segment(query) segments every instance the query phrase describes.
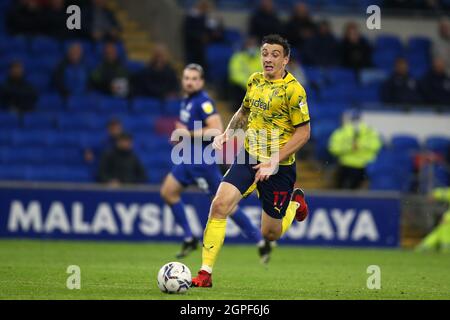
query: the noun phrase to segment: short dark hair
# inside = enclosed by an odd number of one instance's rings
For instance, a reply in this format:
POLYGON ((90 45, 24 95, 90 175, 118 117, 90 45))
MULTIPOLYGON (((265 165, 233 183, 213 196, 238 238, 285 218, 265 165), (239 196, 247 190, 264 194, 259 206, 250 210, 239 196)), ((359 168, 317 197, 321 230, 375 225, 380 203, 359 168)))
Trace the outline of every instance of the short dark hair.
POLYGON ((204 79, 204 70, 202 66, 198 64, 194 63, 189 63, 191 64, 186 65, 185 70, 193 70, 198 71, 202 79, 204 79))
POLYGON ((290 56, 290 45, 286 39, 281 36, 277 34, 269 34, 271 35, 264 36, 261 43, 261 46, 265 44, 277 44, 283 46, 284 56, 290 56))

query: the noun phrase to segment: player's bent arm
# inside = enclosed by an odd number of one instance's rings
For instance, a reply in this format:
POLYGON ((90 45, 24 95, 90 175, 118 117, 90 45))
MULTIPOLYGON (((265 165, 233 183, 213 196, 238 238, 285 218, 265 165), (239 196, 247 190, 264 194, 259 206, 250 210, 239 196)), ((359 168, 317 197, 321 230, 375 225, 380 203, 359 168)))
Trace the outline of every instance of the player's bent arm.
POLYGON ((228 135, 232 134, 233 129, 234 130, 240 129, 244 129, 247 127, 249 112, 250 114, 250 109, 243 106, 241 106, 238 110, 233 116, 228 125, 224 133, 228 135))
POLYGON ((223 131, 223 124, 221 118, 219 114, 213 114, 206 119, 205 122, 206 125, 202 128, 197 130, 190 131, 190 135, 193 137, 210 137, 208 138, 214 137, 221 134, 223 131))
POLYGON ((272 160, 276 161, 278 163, 283 161, 289 158, 289 156, 295 153, 303 147, 307 142, 310 138, 310 126, 309 122, 296 128, 293 134, 286 144, 280 149, 279 153, 272 156, 272 160))
POLYGON ((235 130, 242 129, 246 129, 248 121, 248 117, 251 109, 241 106, 237 112, 233 116, 223 134, 216 136, 213 143, 213 147, 216 149, 221 150, 223 145, 233 134, 235 130))

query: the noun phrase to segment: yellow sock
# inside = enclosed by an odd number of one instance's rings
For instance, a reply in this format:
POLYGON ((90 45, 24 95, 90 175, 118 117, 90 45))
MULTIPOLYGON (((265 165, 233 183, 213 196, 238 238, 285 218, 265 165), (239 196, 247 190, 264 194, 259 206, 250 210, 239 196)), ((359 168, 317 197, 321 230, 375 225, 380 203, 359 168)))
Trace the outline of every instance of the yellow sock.
POLYGON ((288 230, 292 223, 294 219, 298 205, 298 203, 291 200, 286 211, 285 215, 282 220, 282 236, 288 230))
POLYGON ((227 219, 220 219, 210 218, 207 223, 204 233, 203 241, 202 258, 202 265, 201 269, 206 271, 212 274, 212 269, 214 265, 220 250, 223 244, 225 236, 227 219))

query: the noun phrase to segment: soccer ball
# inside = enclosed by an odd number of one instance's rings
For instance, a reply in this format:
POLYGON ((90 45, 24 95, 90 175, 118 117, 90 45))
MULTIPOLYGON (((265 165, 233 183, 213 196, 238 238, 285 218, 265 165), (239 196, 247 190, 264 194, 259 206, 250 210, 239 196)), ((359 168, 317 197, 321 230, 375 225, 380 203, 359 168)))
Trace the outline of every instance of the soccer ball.
POLYGON ((169 262, 162 267, 159 271, 157 278, 158 287, 162 292, 171 294, 172 293, 184 293, 190 288, 191 284, 191 272, 187 266, 179 262, 169 262))

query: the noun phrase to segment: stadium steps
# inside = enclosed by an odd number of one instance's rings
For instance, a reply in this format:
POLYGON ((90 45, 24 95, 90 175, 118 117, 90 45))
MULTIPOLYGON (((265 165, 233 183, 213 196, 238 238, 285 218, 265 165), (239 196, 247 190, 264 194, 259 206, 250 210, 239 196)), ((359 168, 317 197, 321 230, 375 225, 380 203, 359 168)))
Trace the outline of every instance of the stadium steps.
POLYGON ((115 0, 110 0, 108 3, 109 7, 115 14, 118 20, 122 27, 122 38, 124 41, 128 56, 131 60, 143 62, 147 62, 149 60, 153 46, 150 35, 144 31, 140 28, 138 23, 130 18, 126 10, 120 8, 118 4, 115 0))
POLYGON ((331 187, 328 179, 325 172, 322 168, 320 164, 315 161, 301 159, 303 160, 297 160, 296 166, 297 168, 297 185, 302 188, 307 190, 312 189, 316 190, 327 189, 331 187))

